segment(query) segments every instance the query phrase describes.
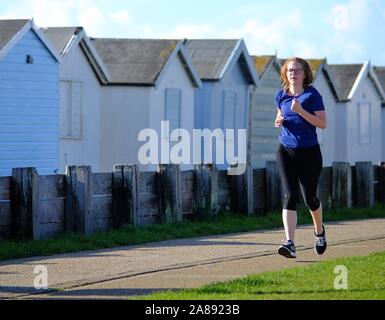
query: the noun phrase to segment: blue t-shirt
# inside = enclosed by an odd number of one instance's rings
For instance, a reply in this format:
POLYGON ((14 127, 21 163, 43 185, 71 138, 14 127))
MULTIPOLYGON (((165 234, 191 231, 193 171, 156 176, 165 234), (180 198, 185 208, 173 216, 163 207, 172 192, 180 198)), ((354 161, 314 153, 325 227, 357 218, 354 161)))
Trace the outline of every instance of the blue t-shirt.
MULTIPOLYGON (((316 127, 311 124, 299 115, 291 110, 291 106, 294 96, 288 95, 283 89, 277 92, 275 98, 276 106, 281 110, 284 120, 282 123, 282 129, 279 138, 281 144, 289 148, 295 148, 293 149, 310 147, 318 144, 316 131, 316 127)), ((322 97, 314 87, 310 86, 303 90, 302 94, 296 96, 303 109, 314 115, 316 111, 320 111, 325 110, 322 97)))

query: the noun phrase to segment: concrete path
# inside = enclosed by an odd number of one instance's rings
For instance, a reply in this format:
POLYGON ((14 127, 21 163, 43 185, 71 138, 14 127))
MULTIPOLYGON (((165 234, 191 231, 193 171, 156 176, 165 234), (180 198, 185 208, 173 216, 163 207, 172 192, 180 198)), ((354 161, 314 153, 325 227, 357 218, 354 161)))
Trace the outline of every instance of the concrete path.
POLYGON ((370 219, 330 223, 326 224, 329 248, 323 256, 314 254, 312 225, 298 227, 296 235, 297 259, 285 259, 275 253, 283 237, 283 228, 235 234, 166 241, 137 246, 132 246, 70 254, 13 260, 0 263, 0 299, 121 299, 165 289, 176 289, 196 287, 205 284, 220 281, 225 281, 261 272, 314 263, 322 260, 345 256, 365 255, 372 252, 385 251, 385 219, 370 219), (48 290, 43 291, 34 289, 34 268, 38 265, 46 266, 48 273, 48 290))

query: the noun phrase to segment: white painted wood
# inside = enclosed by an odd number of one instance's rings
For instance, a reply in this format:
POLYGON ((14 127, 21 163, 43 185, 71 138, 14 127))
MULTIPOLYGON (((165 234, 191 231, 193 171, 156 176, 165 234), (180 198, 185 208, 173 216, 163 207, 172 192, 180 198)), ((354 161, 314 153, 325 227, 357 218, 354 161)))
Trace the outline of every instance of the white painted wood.
POLYGON ((277 110, 275 103, 275 96, 277 91, 281 89, 279 74, 273 63, 271 63, 260 82, 258 87, 251 91, 250 108, 250 119, 249 123, 250 127, 249 131, 250 147, 250 160, 252 168, 262 168, 266 166, 266 161, 275 160, 275 154, 279 142, 278 137, 281 129, 274 127, 274 120, 276 116, 277 110))
POLYGON ((381 151, 382 147, 381 140, 381 132, 382 128, 381 119, 381 100, 371 80, 366 76, 361 79, 361 80, 357 86, 352 100, 346 103, 347 129, 347 161, 352 165, 358 161, 372 161, 373 164, 377 164, 381 159, 381 151), (371 128, 363 128, 366 133, 370 134, 369 139, 364 139, 364 141, 360 137, 360 123, 359 118, 362 113, 358 109, 360 106, 370 104, 370 121, 362 124, 363 125, 369 125, 371 128))
MULTIPOLYGON (((183 65, 179 55, 174 55, 168 63, 166 71, 161 78, 155 87, 125 86, 102 86, 101 107, 101 172, 110 172, 115 164, 138 164, 141 171, 154 171, 158 167, 155 165, 142 165, 138 159, 138 152, 140 148, 145 142, 138 141, 138 135, 141 130, 149 128, 153 129, 158 133, 159 143, 161 135, 161 121, 166 121, 166 90, 171 89, 175 89, 180 90, 180 126, 188 131, 192 137, 193 124, 194 118, 194 89, 193 84, 183 65)), ((182 170, 189 170, 193 168, 192 165, 184 165, 180 166, 182 170)), ((160 145, 159 147, 158 160, 160 160, 160 145)), ((190 154, 192 149, 191 145, 190 154)))
POLYGON ((66 165, 87 165, 91 166, 93 172, 101 172, 101 131, 100 129, 102 120, 101 115, 101 86, 99 81, 79 44, 71 49, 63 58, 60 68, 60 82, 61 86, 60 99, 60 125, 61 129, 60 142, 60 172, 64 174, 66 165))
MULTIPOLYGON (((317 128, 317 134, 318 140, 320 145, 323 158, 323 166, 331 166, 333 161, 335 161, 335 154, 336 132, 336 100, 330 87, 325 76, 324 72, 319 71, 313 85, 320 93, 322 97, 325 108, 327 123, 327 127, 324 129, 317 128)), ((340 146, 336 147, 339 148, 340 146)))
POLYGON ((22 36, 18 35, 6 51, 6 55, 0 56, 0 176, 10 176, 12 168, 29 167, 36 167, 39 174, 54 174, 58 167, 58 138, 59 134, 58 81, 59 66, 57 61, 44 44, 37 34, 29 26, 29 30, 23 29, 22 36), (34 60, 33 64, 26 64, 26 58, 30 54, 34 60))

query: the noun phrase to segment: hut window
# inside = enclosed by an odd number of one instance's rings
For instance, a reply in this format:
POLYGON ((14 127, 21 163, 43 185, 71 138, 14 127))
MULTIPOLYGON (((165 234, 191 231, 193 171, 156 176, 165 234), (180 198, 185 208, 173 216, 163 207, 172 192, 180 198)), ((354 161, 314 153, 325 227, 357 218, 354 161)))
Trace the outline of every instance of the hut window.
POLYGON ((60 131, 61 137, 82 138, 82 121, 83 117, 82 112, 82 83, 75 81, 60 81, 60 93, 61 97, 60 116, 60 131))
POLYGON ((359 144, 369 144, 371 140, 371 124, 370 126, 371 118, 371 109, 370 103, 359 103, 358 106, 358 117, 359 139, 359 144))
POLYGON ((34 62, 33 57, 31 55, 27 55, 26 62, 28 64, 33 64, 34 62))
MULTIPOLYGON (((179 89, 166 89, 165 94, 165 117, 166 121, 169 121, 169 127, 170 133, 174 130, 180 128, 181 128, 181 90, 179 89)), ((166 131, 166 137, 168 138, 168 134, 166 131)))

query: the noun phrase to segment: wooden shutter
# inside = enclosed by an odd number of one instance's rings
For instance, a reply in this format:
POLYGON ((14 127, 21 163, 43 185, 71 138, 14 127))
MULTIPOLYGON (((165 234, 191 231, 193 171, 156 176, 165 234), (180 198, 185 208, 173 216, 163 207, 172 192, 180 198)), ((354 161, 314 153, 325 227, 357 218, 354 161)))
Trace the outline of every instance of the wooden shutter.
POLYGON ((71 82, 67 81, 60 81, 60 136, 65 137, 70 136, 71 132, 71 95, 72 97, 71 90, 71 82))
POLYGON ((229 91, 225 91, 224 93, 223 114, 223 129, 235 129, 235 118, 236 100, 236 96, 235 92, 229 91))
POLYGON ((371 123, 370 107, 370 103, 359 103, 358 106, 358 111, 359 133, 359 143, 362 144, 369 144, 371 141, 371 123))
POLYGON ((165 117, 168 122, 169 120, 170 129, 170 133, 175 129, 182 127, 181 126, 181 90, 177 89, 166 89, 166 94, 165 113, 166 111, 165 117))
POLYGON ((82 83, 80 82, 72 82, 72 118, 71 116, 72 122, 72 130, 71 135, 75 137, 81 137, 82 135, 82 83))
POLYGON ((73 81, 60 81, 60 133, 61 137, 82 137, 82 122, 83 118, 82 111, 82 83, 73 81))

